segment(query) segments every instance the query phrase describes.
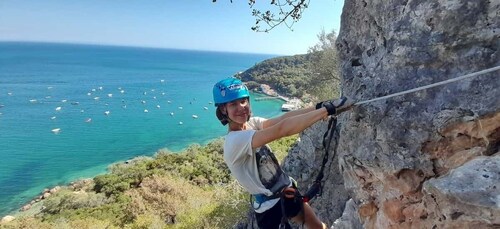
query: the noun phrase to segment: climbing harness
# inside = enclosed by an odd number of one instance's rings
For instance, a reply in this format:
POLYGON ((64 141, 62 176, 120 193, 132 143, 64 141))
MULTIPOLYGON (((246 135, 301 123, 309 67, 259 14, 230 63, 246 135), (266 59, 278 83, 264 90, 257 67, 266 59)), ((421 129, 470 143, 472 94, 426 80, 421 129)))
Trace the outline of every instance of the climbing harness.
POLYGON ((376 101, 391 98, 397 96, 415 92, 442 85, 469 78, 496 71, 500 70, 500 66, 496 66, 496 67, 489 68, 484 70, 472 73, 458 77, 446 80, 431 84, 404 91, 384 96, 368 100, 357 102, 352 105, 356 106, 376 101))

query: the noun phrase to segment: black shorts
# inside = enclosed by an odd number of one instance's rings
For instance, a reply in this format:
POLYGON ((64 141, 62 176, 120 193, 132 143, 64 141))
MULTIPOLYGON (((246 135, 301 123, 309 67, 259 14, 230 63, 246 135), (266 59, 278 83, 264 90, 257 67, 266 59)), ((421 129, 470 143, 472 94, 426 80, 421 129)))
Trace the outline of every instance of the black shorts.
MULTIPOLYGON (((259 228, 264 229, 278 229, 281 222, 282 214, 281 204, 281 200, 275 204, 272 208, 265 211, 261 213, 256 213, 256 218, 259 228)), ((302 211, 303 207, 303 202, 301 198, 286 198, 284 203, 285 207, 285 214, 289 219, 294 217, 298 215, 302 211)), ((285 226, 286 229, 291 229, 291 226, 287 223, 285 226)), ((296 189, 297 195, 295 196, 301 196, 296 189)))

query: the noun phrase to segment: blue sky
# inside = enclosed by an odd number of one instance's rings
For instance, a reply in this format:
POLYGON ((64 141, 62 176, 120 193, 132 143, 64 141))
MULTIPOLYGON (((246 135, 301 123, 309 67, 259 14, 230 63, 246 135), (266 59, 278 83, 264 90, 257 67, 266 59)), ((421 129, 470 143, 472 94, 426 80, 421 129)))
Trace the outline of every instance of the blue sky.
MULTIPOLYGON (((256 33, 250 29, 255 22, 246 0, 218 0, 215 4, 210 0, 150 0, 146 1, 130 0, 45 0, 41 1, 37 0, 0 0, 0 41, 35 41, 104 44, 134 46, 220 51, 289 55, 306 53, 308 48, 317 43, 317 35, 323 28, 328 32, 332 30, 339 31, 343 0, 311 0, 309 8, 304 11, 303 18, 293 26, 293 32, 284 26, 273 29, 270 33, 256 33)), ((260 0, 259 7, 268 5, 271 0, 260 0)))

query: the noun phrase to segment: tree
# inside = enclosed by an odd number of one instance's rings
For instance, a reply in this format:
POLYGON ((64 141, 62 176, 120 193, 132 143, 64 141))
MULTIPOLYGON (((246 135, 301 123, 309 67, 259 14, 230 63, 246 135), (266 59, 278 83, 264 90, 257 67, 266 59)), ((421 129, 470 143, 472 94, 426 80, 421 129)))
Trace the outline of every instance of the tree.
MULTIPOLYGON (((277 26, 281 24, 285 24, 288 28, 292 30, 293 24, 301 19, 303 11, 308 7, 310 0, 271 0, 271 10, 264 10, 256 9, 256 0, 248 0, 249 5, 252 10, 252 14, 256 19, 255 25, 251 29, 257 32, 268 32, 277 26), (264 24, 263 28, 260 26, 264 24)), ((212 2, 216 2, 218 0, 212 0, 212 2)), ((232 0, 229 1, 232 3, 232 0)))
POLYGON ((336 34, 334 30, 327 34, 323 29, 318 35, 319 42, 315 45, 309 48, 308 53, 312 55, 313 74, 310 78, 311 93, 320 99, 326 99, 340 96, 339 95, 339 89, 340 77, 338 53, 335 46, 336 34))

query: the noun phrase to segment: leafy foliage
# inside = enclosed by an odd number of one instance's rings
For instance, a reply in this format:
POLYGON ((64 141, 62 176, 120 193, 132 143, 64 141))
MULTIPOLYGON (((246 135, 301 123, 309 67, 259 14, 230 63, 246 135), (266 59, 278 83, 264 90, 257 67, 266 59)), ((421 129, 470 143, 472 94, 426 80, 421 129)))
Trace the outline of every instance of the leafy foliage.
POLYGON ((318 35, 319 43, 310 48, 308 54, 291 56, 279 57, 266 60, 235 76, 247 82, 247 86, 251 89, 256 89, 262 84, 268 84, 279 93, 286 96, 300 98, 306 102, 310 102, 310 100, 324 100, 334 98, 339 96, 340 80, 340 76, 338 56, 335 46, 336 35, 334 30, 327 34, 324 30, 318 35))
MULTIPOLYGON (((0 228, 182 228, 231 228, 244 218, 249 210, 248 195, 236 181, 232 179, 222 157, 223 153, 223 139, 218 139, 204 146, 193 145, 179 153, 172 153, 167 150, 160 150, 153 158, 142 157, 123 163, 111 165, 108 174, 96 176, 91 184, 94 189, 83 189, 73 190, 69 187, 63 188, 43 201, 43 210, 35 216, 27 216, 21 217, 7 224, 2 224, 0 228)), ((270 145, 280 160, 285 156, 288 149, 295 141, 298 136, 291 136, 274 142, 270 145)))
POLYGON ((308 50, 311 56, 314 73, 310 81, 309 87, 309 91, 321 100, 325 100, 339 96, 340 80, 340 71, 338 53, 335 46, 336 38, 336 34, 334 30, 327 34, 323 29, 318 35, 319 42, 308 50))
MULTIPOLYGON (((265 5, 266 10, 257 9, 256 0, 248 0, 249 5, 252 10, 252 16, 256 18, 255 25, 251 29, 257 32, 268 32, 281 24, 285 24, 291 31, 294 23, 299 21, 301 19, 303 12, 308 6, 310 1, 308 0, 271 0, 270 3, 265 5), (264 23, 264 28, 260 27, 264 23)), ((212 2, 216 2, 218 0, 212 0, 212 2)), ((230 0, 231 4, 234 0, 230 0)))
POLYGON ((311 55, 305 54, 307 55, 299 55, 273 58, 266 60, 243 72, 236 76, 240 78, 244 81, 249 82, 247 85, 250 89, 254 89, 261 84, 267 84, 274 88, 278 93, 293 97, 303 97, 309 83, 308 76, 312 76, 312 62, 311 55))

